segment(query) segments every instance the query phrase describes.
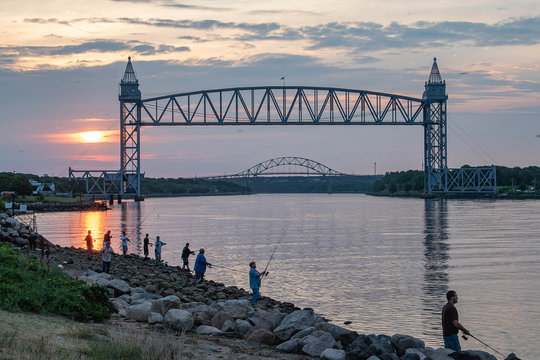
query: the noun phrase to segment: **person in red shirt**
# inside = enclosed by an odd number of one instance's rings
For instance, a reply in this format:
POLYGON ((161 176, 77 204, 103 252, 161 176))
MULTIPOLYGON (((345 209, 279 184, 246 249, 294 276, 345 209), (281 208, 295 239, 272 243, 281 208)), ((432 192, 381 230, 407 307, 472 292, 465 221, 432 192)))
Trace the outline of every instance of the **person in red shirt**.
POLYGON ((458 296, 456 292, 451 290, 446 293, 447 302, 442 309, 442 323, 443 333, 444 347, 460 353, 461 349, 459 339, 457 335, 459 330, 468 335, 471 333, 459 322, 459 316, 455 305, 458 301, 458 296))

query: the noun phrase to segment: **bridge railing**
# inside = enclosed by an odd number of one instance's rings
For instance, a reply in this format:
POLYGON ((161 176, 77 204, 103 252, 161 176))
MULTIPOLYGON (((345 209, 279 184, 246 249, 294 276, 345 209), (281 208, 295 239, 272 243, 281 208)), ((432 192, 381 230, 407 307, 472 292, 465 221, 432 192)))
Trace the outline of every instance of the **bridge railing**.
POLYGON ((316 124, 325 125, 351 124, 364 125, 423 125, 422 114, 425 104, 422 99, 393 94, 351 89, 310 87, 253 87, 207 90, 169 95, 141 100, 141 125, 162 125, 166 126, 177 125, 310 125, 316 124))

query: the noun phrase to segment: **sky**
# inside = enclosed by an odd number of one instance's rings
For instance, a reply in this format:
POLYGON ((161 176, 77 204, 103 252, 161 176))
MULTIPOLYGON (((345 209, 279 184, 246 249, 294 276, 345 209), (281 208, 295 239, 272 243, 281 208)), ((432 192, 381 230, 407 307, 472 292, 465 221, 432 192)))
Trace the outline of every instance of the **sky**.
MULTIPOLYGON (((499 165, 513 167, 540 166, 540 2, 534 0, 500 1, 496 0, 410 1, 317 0, 299 1, 270 0, 263 2, 240 0, 100 0, 86 1, 60 0, 3 0, 0 9, 0 171, 67 176, 69 167, 80 170, 119 170, 120 159, 118 89, 130 55, 144 98, 181 92, 244 86, 281 86, 283 76, 287 86, 312 86, 360 89, 421 97, 435 56, 448 93, 448 167, 499 165)), ((348 174, 373 174, 375 162, 377 173, 423 168, 423 128, 419 126, 338 126, 206 127, 143 127, 141 131, 141 169, 148 177, 195 177, 236 173, 271 158, 286 156, 306 157, 348 174)))

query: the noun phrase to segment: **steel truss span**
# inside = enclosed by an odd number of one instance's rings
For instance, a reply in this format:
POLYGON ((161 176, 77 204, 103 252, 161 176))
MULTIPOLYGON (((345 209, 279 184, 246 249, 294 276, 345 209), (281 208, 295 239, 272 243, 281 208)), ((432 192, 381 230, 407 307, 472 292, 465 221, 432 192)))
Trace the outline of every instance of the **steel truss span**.
POLYGON ((211 177, 209 179, 243 178, 253 178, 264 174, 271 175, 289 175, 293 174, 298 175, 334 176, 348 176, 345 174, 334 170, 316 161, 299 157, 279 157, 264 161, 253 166, 248 169, 236 174, 211 177), (288 166, 302 167, 308 170, 304 172, 271 172, 268 170, 278 167, 283 167, 288 166), (314 171, 311 173, 308 171, 310 170, 314 171))
MULTIPOLYGON (((130 57, 120 84, 120 169, 113 171, 70 170, 70 179, 81 178, 86 181, 87 194, 96 193, 140 196, 142 175, 141 168, 141 127, 147 126, 302 125, 418 125, 424 126, 424 193, 429 194, 466 193, 497 193, 494 167, 479 169, 448 169, 447 164, 447 104, 446 83, 442 78, 435 58, 421 98, 371 91, 339 88, 303 86, 295 87, 244 87, 188 92, 143 99, 130 57)), ((272 167, 279 166, 278 161, 298 161, 294 164, 332 175, 332 170, 308 159, 288 157, 269 160, 247 170, 247 175, 258 174, 272 167)))
MULTIPOLYGON (((369 91, 337 88, 281 86, 283 87, 250 87, 207 90, 169 95, 140 100, 142 110, 140 126, 208 125, 326 125, 350 124, 373 125, 423 125, 422 113, 426 102, 421 99, 399 95, 369 91)), ((133 113, 136 105, 134 103, 128 113, 133 113)))

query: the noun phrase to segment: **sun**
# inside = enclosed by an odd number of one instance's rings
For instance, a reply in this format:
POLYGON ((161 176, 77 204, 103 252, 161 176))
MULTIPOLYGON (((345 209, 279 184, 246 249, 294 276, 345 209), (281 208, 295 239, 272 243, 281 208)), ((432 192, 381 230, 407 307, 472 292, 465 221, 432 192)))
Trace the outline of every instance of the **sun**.
POLYGON ((86 131, 88 132, 83 132, 79 134, 83 141, 87 143, 97 143, 102 141, 103 137, 103 132, 101 131, 86 131))

